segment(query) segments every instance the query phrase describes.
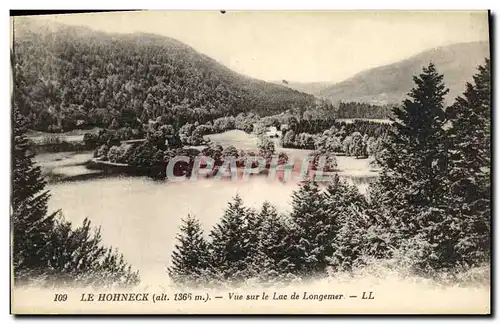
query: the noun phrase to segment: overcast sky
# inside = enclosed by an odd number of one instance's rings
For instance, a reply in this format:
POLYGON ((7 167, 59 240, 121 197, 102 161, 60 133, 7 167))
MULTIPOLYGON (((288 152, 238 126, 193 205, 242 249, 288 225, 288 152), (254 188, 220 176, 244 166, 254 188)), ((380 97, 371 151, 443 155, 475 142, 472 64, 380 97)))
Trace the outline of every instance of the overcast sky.
POLYGON ((487 12, 395 12, 346 11, 300 12, 229 12, 223 13, 211 11, 150 11, 139 12, 58 15, 45 17, 67 24, 82 25, 107 32, 150 32, 175 38, 208 55, 237 72, 268 81, 285 79, 291 81, 309 82, 314 81, 341 81, 365 69, 394 62, 434 47, 456 43, 488 40, 487 12))

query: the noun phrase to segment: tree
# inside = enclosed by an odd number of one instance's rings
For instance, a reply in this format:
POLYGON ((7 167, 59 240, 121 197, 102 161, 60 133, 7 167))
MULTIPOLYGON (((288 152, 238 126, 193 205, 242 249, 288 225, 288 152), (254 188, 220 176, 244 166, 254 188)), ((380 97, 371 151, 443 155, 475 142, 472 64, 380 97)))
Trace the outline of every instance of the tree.
POLYGON ((83 141, 87 149, 95 149, 95 148, 97 144, 98 136, 99 135, 93 132, 88 132, 84 134, 83 141))
POLYGON ((214 227, 209 235, 211 239, 209 247, 211 256, 210 258, 213 269, 219 277, 228 282, 238 283, 245 279, 248 264, 247 263, 250 248, 248 244, 247 218, 249 210, 243 206, 243 202, 240 196, 238 195, 234 197, 233 201, 228 203, 228 206, 219 222, 214 227))
POLYGON ((14 104, 12 122, 12 192, 11 196, 12 208, 12 223, 13 237, 12 250, 14 277, 15 281, 22 281, 32 276, 38 276, 44 273, 53 248, 50 240, 55 223, 54 217, 57 213, 47 214, 47 204, 49 197, 49 193, 45 188, 45 182, 41 175, 41 170, 39 166, 35 166, 32 160, 32 156, 29 152, 28 140, 25 135, 27 125, 16 104, 14 104))
POLYGON ((200 223, 195 217, 188 215, 187 219, 182 219, 179 233, 176 238, 178 243, 175 245, 175 249, 172 253, 172 264, 168 269, 169 276, 176 284, 190 286, 195 286, 205 282, 206 278, 206 271, 209 265, 209 261, 208 245, 204 238, 202 229, 200 223))
POLYGON ((238 150, 232 145, 229 145, 223 149, 222 156, 225 158, 232 158, 237 159, 239 156, 238 150))
POLYGON ((213 143, 209 143, 207 147, 203 149, 202 154, 213 159, 215 164, 218 165, 222 164, 223 153, 224 149, 221 145, 213 145, 213 143))
POLYGON ((295 146, 295 132, 291 129, 287 131, 286 131, 282 138, 282 146, 285 147, 291 147, 295 146))
POLYGON ((368 153, 372 158, 371 164, 376 167, 379 167, 382 163, 383 156, 385 155, 385 150, 386 144, 383 143, 387 141, 387 139, 385 136, 381 136, 375 140, 370 143, 368 143, 369 152, 368 153))
POLYGON ((452 125, 446 130, 451 142, 449 153, 450 187, 451 200, 449 213, 460 215, 460 237, 457 248, 462 256, 464 263, 475 264, 489 258, 490 246, 491 198, 491 175, 490 171, 491 165, 491 86, 490 63, 488 58, 483 66, 479 66, 477 74, 473 76, 474 84, 467 83, 463 97, 458 97, 453 105, 447 109, 447 116, 452 125))
POLYGON ((267 132, 267 127, 261 123, 257 123, 253 131, 256 135, 260 137, 260 136, 264 136, 267 132))
POLYGON ((321 137, 321 135, 316 138, 314 146, 315 150, 320 151, 326 151, 326 147, 327 135, 326 137, 324 133, 321 137))
POLYGON ((254 275, 259 281, 265 283, 275 282, 287 274, 287 268, 280 268, 280 262, 287 258, 287 248, 284 243, 287 235, 287 229, 278 214, 275 207, 267 201, 263 203, 260 213, 256 214, 258 220, 258 229, 256 239, 255 249, 251 257, 251 268, 253 271, 249 273, 254 275))
POLYGON ((366 143, 367 153, 368 156, 374 156, 376 152, 378 149, 378 140, 375 138, 374 137, 370 137, 367 141, 366 143))
POLYGON ((108 151, 109 153, 110 147, 106 144, 102 144, 101 146, 94 151, 94 157, 99 158, 107 159, 108 151))
POLYGON ((118 159, 120 154, 120 150, 118 146, 112 146, 109 150, 106 156, 106 160, 107 160, 111 162, 118 162, 118 159))
POLYGON ((316 150, 309 154, 309 155, 312 159, 311 164, 312 162, 312 170, 322 171, 329 172, 334 171, 337 167, 337 160, 335 154, 333 154, 333 152, 328 151, 324 152, 318 151, 316 150), (322 162, 324 163, 319 163, 322 162))
POLYGON ((254 210, 247 209, 246 214, 246 227, 244 232, 244 236, 240 237, 240 241, 245 243, 247 253, 245 262, 246 264, 246 268, 244 272, 244 276, 246 279, 251 278, 260 278, 260 280, 265 279, 259 276, 265 271, 262 267, 272 265, 269 259, 262 249, 260 240, 262 236, 263 214, 259 213, 254 210))
POLYGON ((264 250, 266 254, 274 260, 276 265, 277 265, 280 260, 286 257, 286 252, 281 245, 282 241, 286 236, 286 228, 277 212, 276 208, 268 202, 266 200, 261 207, 260 216, 262 222, 261 227, 260 238, 259 236, 260 247, 264 250))
POLYGON ((148 140, 132 149, 128 158, 128 163, 133 166, 139 168, 146 169, 155 167, 159 167, 165 165, 165 162, 163 158, 164 154, 164 151, 158 149, 155 144, 148 140))
POLYGON ((289 156, 284 152, 280 152, 278 155, 278 165, 287 164, 289 160, 289 156))
POLYGON ((325 143, 325 149, 330 152, 338 152, 342 150, 342 144, 339 138, 340 137, 332 136, 328 136, 325 143))
POLYGON ((328 207, 332 220, 332 231, 335 234, 333 243, 334 247, 330 260, 330 265, 336 270, 350 270, 355 266, 361 263, 361 257, 365 254, 368 245, 367 241, 366 232, 369 228, 370 223, 369 218, 365 213, 367 207, 367 203, 364 197, 354 185, 351 185, 340 179, 338 175, 335 175, 327 187, 325 193, 325 203, 328 207))
POLYGON ((266 158, 270 158, 275 152, 275 146, 273 141, 272 141, 268 138, 264 136, 261 136, 259 140, 258 146, 260 155, 266 158))
POLYGON ((109 248, 101 247, 100 229, 92 233, 90 222, 86 219, 81 227, 75 228, 58 213, 48 213, 47 202, 49 198, 49 192, 45 190, 45 182, 41 175, 40 167, 34 165, 25 134, 26 126, 25 120, 20 114, 16 104, 13 106, 12 171, 12 235, 14 282, 18 284, 34 282, 37 284, 55 286, 97 286, 104 287, 117 285, 121 287, 135 285, 139 282, 138 272, 133 272, 130 266, 126 264, 121 255, 109 248))
POLYGON ((74 228, 70 222, 64 220, 61 213, 51 238, 53 250, 49 269, 45 272, 47 284, 58 286, 80 286, 84 287, 89 286, 102 288, 105 287, 115 287, 124 288, 137 285, 140 280, 138 271, 133 271, 130 265, 126 263, 122 254, 110 247, 102 247, 101 229, 92 230, 90 219, 84 219, 82 226, 74 228))
POLYGON ((352 141, 349 149, 350 155, 354 156, 357 158, 361 157, 366 155, 365 144, 364 146, 363 136, 358 132, 353 132, 355 133, 351 134, 352 141))
MULTIPOLYGON (((435 66, 431 63, 420 75, 413 78, 416 85, 409 94, 409 98, 404 101, 402 107, 395 107, 394 112, 395 117, 393 127, 389 134, 389 139, 385 146, 386 152, 383 159, 381 173, 377 185, 381 194, 378 201, 381 207, 379 211, 391 220, 391 229, 394 239, 394 243, 397 247, 402 242, 418 237, 431 242, 434 255, 436 259, 454 262, 455 252, 448 239, 454 236, 453 227, 453 216, 443 217, 441 212, 446 204, 446 171, 447 139, 443 126, 445 122, 444 97, 448 91, 443 83, 443 76, 436 71, 435 66), (447 231, 447 238, 439 240, 432 236, 436 228, 447 231)), ((439 268, 443 265, 439 262, 435 262, 431 265, 439 268)), ((431 251, 421 251, 426 258, 431 251)), ((412 247, 418 248, 416 244, 412 247)))
POLYGON ((352 155, 351 151, 351 147, 353 142, 353 140, 352 136, 346 136, 343 141, 342 144, 344 153, 348 156, 352 155))
POLYGON ((293 273, 303 277, 320 275, 324 274, 328 265, 328 257, 332 255, 333 251, 333 244, 335 235, 334 224, 335 220, 331 216, 330 212, 324 200, 317 183, 309 179, 305 179, 301 184, 299 190, 294 192, 292 196, 292 210, 290 217, 296 226, 290 230, 288 241, 290 254, 289 258, 293 265, 293 273))
POLYGON ((195 128, 193 124, 187 123, 180 127, 180 128, 178 132, 181 142, 185 144, 191 144, 191 136, 195 128))
POLYGON ((114 118, 109 126, 110 129, 118 129, 120 126, 117 119, 115 118, 114 118))

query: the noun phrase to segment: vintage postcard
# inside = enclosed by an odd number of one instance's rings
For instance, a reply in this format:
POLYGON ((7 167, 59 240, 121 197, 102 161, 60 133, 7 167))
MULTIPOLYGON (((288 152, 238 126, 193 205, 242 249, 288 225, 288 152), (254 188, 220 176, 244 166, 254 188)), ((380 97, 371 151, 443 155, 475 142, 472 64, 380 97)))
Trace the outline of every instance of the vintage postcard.
POLYGON ((490 314, 491 226, 491 90, 489 12, 485 11, 143 11, 25 16, 11 16, 12 135, 11 156, 11 314, 490 314))

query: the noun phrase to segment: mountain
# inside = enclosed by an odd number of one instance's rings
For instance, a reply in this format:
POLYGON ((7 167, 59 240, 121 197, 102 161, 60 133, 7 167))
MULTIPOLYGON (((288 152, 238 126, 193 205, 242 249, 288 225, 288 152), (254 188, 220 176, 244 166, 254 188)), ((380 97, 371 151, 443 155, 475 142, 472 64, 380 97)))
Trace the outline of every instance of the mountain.
POLYGON ((140 121, 144 122, 161 116, 169 123, 179 126, 187 122, 206 122, 222 116, 252 113, 267 115, 279 113, 294 107, 305 109, 316 104, 316 97, 282 86, 250 78, 232 71, 209 57, 172 38, 145 33, 117 34, 99 32, 83 27, 76 27, 29 18, 15 17, 13 30, 14 38, 13 52, 14 70, 14 101, 30 119, 33 129, 49 131, 69 130, 80 127, 107 127, 113 122, 114 127, 129 126, 140 121))
POLYGON ((329 82, 299 82, 284 80, 280 80, 282 81, 274 81, 273 83, 282 85, 298 91, 310 94, 315 95, 319 94, 321 91, 333 85, 333 83, 329 82))
POLYGON ((465 89, 465 83, 472 81, 472 77, 477 71, 477 66, 484 63, 485 58, 489 56, 489 42, 472 42, 470 43, 460 43, 428 50, 404 60, 391 64, 364 71, 346 80, 332 85, 311 93, 330 100, 335 104, 341 101, 355 101, 373 104, 391 104, 400 103, 414 86, 412 76, 420 73, 423 67, 433 62, 440 73, 444 74, 444 82, 450 90, 447 96, 447 104, 452 103, 455 97, 462 94, 465 89))

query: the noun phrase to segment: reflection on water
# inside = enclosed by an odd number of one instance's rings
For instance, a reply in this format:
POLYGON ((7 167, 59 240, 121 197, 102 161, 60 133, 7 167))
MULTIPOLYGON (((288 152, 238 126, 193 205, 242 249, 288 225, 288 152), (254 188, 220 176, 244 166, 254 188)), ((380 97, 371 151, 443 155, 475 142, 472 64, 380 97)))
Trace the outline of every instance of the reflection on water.
MULTIPOLYGON (((156 181, 143 177, 110 177, 83 181, 72 181, 50 184, 51 196, 49 206, 50 210, 62 209, 66 218, 76 224, 81 224, 85 217, 89 217, 95 226, 102 226, 103 243, 119 248, 129 262, 141 271, 142 276, 156 276, 164 274, 164 268, 168 265, 170 253, 175 243, 175 237, 182 218, 190 214, 197 216, 207 232, 217 222, 228 202, 237 194, 241 195, 246 205, 257 209, 266 200, 277 206, 279 212, 289 211, 292 192, 297 189, 297 182, 282 183, 278 181, 269 180, 265 177, 254 177, 246 181, 236 181, 205 179, 175 183, 156 181)), ((367 182, 357 177, 349 180, 366 189, 367 182)))
MULTIPOLYGON (((293 178, 287 182, 270 179, 264 175, 254 176, 248 180, 208 179, 188 180, 180 182, 155 181, 145 177, 120 176, 100 173, 86 169, 84 164, 91 156, 91 152, 83 153, 61 153, 37 156, 37 162, 42 165, 44 174, 51 180, 48 188, 52 192, 48 207, 52 211, 62 209, 65 217, 76 225, 80 225, 85 217, 89 217, 95 226, 101 226, 104 243, 118 248, 135 268, 139 269, 143 278, 163 276, 168 280, 165 268, 169 263, 170 254, 173 248, 181 218, 191 214, 199 218, 207 232, 220 218, 229 201, 238 193, 248 207, 259 208, 265 200, 275 205, 279 212, 286 212, 290 210, 291 194, 297 189, 298 179, 293 178)), ((350 160, 340 156, 339 163, 343 170, 338 176, 356 185, 361 192, 365 192, 371 179, 375 179, 376 173, 369 170, 367 160, 350 160)))

